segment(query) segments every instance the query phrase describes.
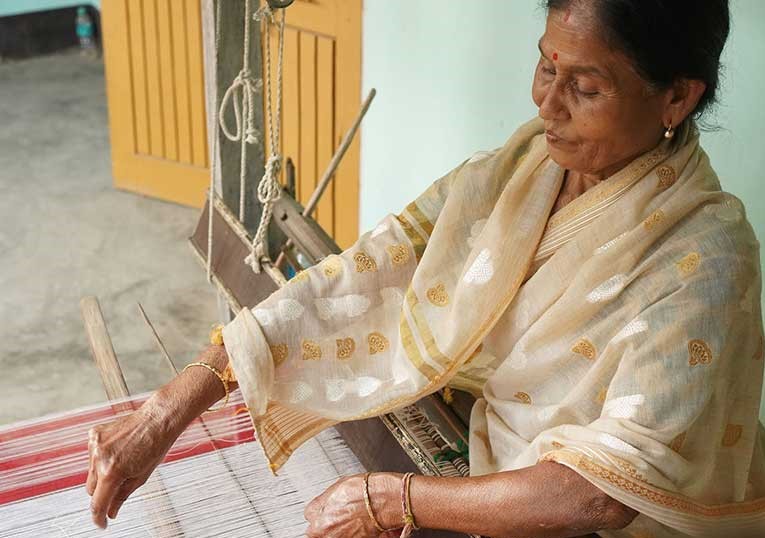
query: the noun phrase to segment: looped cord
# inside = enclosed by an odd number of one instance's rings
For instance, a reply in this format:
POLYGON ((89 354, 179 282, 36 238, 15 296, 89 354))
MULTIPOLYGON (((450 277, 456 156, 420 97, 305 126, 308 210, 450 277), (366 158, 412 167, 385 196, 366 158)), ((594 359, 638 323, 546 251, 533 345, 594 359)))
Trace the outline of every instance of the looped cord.
POLYGON ((222 131, 227 138, 232 141, 240 141, 242 130, 242 118, 244 114, 246 142, 250 144, 255 144, 259 142, 254 121, 254 114, 255 94, 262 90, 263 80, 253 78, 250 70, 246 68, 240 71, 224 94, 221 102, 218 119, 222 131), (233 105, 235 120, 235 131, 232 133, 226 122, 225 116, 228 108, 233 105), (240 99, 242 101, 241 110, 239 103, 240 99))
POLYGON ((262 269, 262 263, 271 261, 268 254, 267 232, 273 211, 273 204, 281 196, 281 186, 278 179, 282 164, 282 157, 278 152, 280 144, 280 138, 283 74, 283 54, 285 15, 283 10, 278 23, 271 7, 267 3, 255 13, 254 18, 265 23, 265 69, 266 117, 268 124, 270 153, 265 166, 264 174, 260 181, 257 189, 258 199, 262 206, 262 211, 259 224, 251 245, 251 252, 245 259, 245 263, 249 264, 255 273, 260 273, 262 269), (271 24, 278 24, 279 37, 278 46, 276 93, 276 112, 272 111, 271 48, 271 24))

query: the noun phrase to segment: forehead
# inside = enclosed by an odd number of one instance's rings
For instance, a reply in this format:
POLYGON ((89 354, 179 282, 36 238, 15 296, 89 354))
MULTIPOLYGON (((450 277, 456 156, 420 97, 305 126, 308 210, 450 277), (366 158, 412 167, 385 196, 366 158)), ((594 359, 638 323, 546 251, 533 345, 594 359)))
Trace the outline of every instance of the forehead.
POLYGON ((590 63, 607 63, 616 53, 603 38, 597 21, 591 8, 583 7, 584 3, 572 2, 571 7, 564 10, 550 10, 547 17, 545 31, 540 42, 544 52, 557 52, 565 56, 572 61, 586 60, 590 63))
POLYGON ((634 68, 631 59, 606 41, 600 24, 589 2, 572 2, 569 8, 561 10, 550 10, 547 17, 545 31, 540 40, 539 44, 543 54, 550 60, 555 53, 560 61, 556 62, 563 68, 583 68, 588 71, 597 72, 616 82, 620 81, 626 84, 642 83, 642 79, 634 68))

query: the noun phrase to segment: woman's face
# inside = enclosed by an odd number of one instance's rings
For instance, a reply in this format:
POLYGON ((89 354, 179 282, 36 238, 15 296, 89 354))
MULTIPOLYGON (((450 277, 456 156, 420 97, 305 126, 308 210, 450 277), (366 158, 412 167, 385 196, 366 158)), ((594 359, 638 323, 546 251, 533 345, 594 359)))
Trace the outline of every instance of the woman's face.
POLYGON ((603 179, 613 174, 637 156, 654 147, 661 139, 664 129, 662 115, 665 111, 666 93, 662 91, 652 91, 647 83, 639 76, 626 56, 610 47, 601 39, 597 21, 585 2, 572 2, 569 10, 551 10, 547 19, 546 30, 539 43, 541 56, 534 75, 532 95, 545 126, 549 152, 552 159, 565 169, 589 175, 599 175, 603 179))

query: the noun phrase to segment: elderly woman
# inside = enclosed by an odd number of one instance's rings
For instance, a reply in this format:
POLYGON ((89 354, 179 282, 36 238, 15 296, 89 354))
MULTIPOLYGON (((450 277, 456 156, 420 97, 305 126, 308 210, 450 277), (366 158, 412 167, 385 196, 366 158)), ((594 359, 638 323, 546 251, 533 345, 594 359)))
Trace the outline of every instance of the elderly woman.
POLYGON ((151 472, 187 424, 225 393, 217 374, 225 372, 242 391, 272 469, 277 470, 302 442, 333 423, 380 415, 448 385, 473 392, 478 397, 470 421, 470 478, 401 477, 389 472, 343 478, 307 506, 308 536, 330 538, 397 536, 403 525, 501 537, 571 537, 596 532, 602 537, 765 536, 765 436, 757 418, 764 370, 758 246, 739 200, 723 192, 700 142, 694 120, 715 100, 720 57, 730 27, 727 0, 547 0, 548 17, 531 92, 540 117, 519 128, 501 149, 476 155, 439 180, 398 215, 390 215, 346 251, 307 270, 254 309, 244 309, 223 331, 223 344, 207 347, 197 359, 209 367, 188 369, 132 415, 91 433, 91 467, 88 482, 95 522, 102 526, 151 472), (410 497, 409 509, 402 508, 402 489, 410 497))

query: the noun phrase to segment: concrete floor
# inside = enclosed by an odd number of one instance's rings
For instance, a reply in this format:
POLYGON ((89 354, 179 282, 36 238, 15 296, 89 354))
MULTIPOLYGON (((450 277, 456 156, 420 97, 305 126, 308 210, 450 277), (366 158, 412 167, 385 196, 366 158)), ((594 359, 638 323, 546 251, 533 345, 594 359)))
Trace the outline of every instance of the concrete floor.
POLYGON ((198 217, 198 211, 116 190, 112 187, 103 64, 98 60, 86 59, 73 52, 0 65, 0 251, 3 255, 0 279, 0 425, 105 400, 105 396, 89 350, 79 310, 79 299, 86 295, 97 295, 131 392, 151 390, 171 378, 135 305, 140 300, 178 366, 190 362, 206 341, 210 325, 217 320, 216 296, 186 244, 198 217))

